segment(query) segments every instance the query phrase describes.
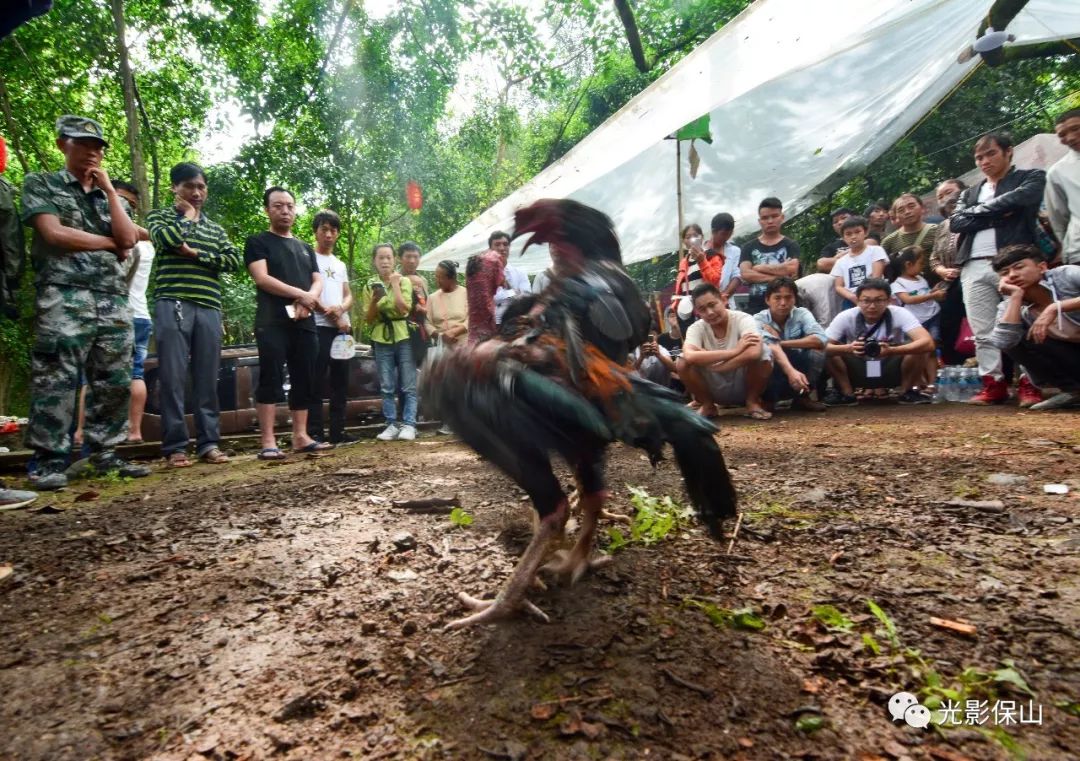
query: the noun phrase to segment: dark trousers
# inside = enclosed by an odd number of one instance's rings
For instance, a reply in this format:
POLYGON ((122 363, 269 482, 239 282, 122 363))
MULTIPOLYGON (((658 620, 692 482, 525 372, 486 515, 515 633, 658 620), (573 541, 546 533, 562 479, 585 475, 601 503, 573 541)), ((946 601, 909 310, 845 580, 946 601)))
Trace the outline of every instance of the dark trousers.
POLYGON ((196 431, 196 453, 200 456, 217 445, 220 439, 219 404, 217 392, 222 333, 221 311, 175 299, 160 299, 156 302, 153 322, 159 363, 158 378, 162 432, 162 454, 167 457, 172 453, 186 451, 189 438, 184 415, 186 382, 190 368, 193 399, 193 415, 196 431))
MULTIPOLYGON (((817 351, 809 349, 784 349, 785 353, 794 368, 806 376, 811 390, 818 388, 818 381, 823 374, 825 359, 824 351, 817 351)), ((774 368, 768 381, 764 395, 765 399, 771 402, 795 398, 795 393, 791 387, 788 379, 780 365, 774 361, 774 368)))
POLYGON ((324 437, 324 431, 322 394, 327 374, 329 374, 329 437, 331 441, 337 442, 344 433, 349 364, 348 360, 335 360, 330 357, 331 345, 340 332, 336 327, 317 326, 318 346, 312 388, 313 401, 310 407, 307 428, 308 436, 321 441, 324 437))
POLYGON ((1080 390, 1080 344, 1049 338, 1040 345, 1029 340, 1026 336, 1020 343, 1004 352, 1015 363, 1024 367, 1033 383, 1038 387, 1055 387, 1067 392, 1074 393, 1080 390))
POLYGON ((941 339, 938 347, 941 351, 942 357, 946 365, 962 365, 966 357, 956 352, 955 346, 960 330, 962 320, 966 315, 961 282, 958 277, 949 288, 946 298, 941 302, 940 321, 940 333, 941 339))

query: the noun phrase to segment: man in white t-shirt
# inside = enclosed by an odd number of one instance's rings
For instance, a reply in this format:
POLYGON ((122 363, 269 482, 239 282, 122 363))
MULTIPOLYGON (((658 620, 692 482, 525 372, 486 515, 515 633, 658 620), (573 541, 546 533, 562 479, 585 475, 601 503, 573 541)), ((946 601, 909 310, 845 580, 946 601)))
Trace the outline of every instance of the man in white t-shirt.
POLYGON ((900 404, 921 404, 931 401, 915 388, 924 364, 923 355, 934 350, 934 340, 910 312, 901 307, 891 305, 891 287, 887 280, 871 277, 859 285, 855 291, 857 308, 846 310, 835 317, 826 331, 829 343, 826 349, 828 369, 837 387, 824 399, 827 406, 853 406, 858 403, 853 392, 853 384, 863 388, 890 388, 901 385, 904 390, 900 404))
MULTIPOLYGON (((132 310, 134 339, 129 408, 129 426, 127 443, 139 443, 143 441, 141 427, 147 396, 147 389, 144 377, 144 363, 148 353, 148 345, 152 330, 152 321, 148 306, 147 292, 155 254, 154 246, 145 237, 149 235, 143 228, 139 228, 140 237, 126 263, 129 306, 132 310)), ((128 202, 133 210, 138 208, 138 190, 133 184, 120 181, 113 181, 117 193, 128 202)), ((86 386, 80 390, 80 431, 82 427, 83 408, 86 386)))
POLYGON ((503 263, 503 271, 504 279, 497 289, 494 297, 495 307, 495 325, 501 325, 502 317, 511 301, 531 292, 528 276, 516 267, 509 264, 510 235, 502 231, 495 231, 489 237, 489 248, 499 253, 503 263))
POLYGON ((325 311, 314 313, 318 342, 318 346, 313 383, 313 397, 317 399, 308 408, 307 433, 316 441, 327 441, 323 420, 323 388, 329 373, 329 442, 336 444, 345 444, 357 441, 356 437, 345 431, 346 404, 350 361, 331 358, 331 350, 334 340, 340 335, 351 333, 350 309, 353 303, 346 266, 333 252, 340 233, 340 217, 335 211, 325 209, 318 212, 313 219, 316 260, 323 283, 323 288, 319 299, 325 311))
POLYGON ((715 285, 704 283, 695 288, 691 295, 695 312, 701 318, 689 328, 683 344, 683 353, 677 364, 679 377, 701 407, 700 412, 708 418, 717 415, 716 405, 746 405, 748 418, 767 420, 772 416, 763 405, 762 396, 772 370, 771 352, 764 344, 760 326, 750 314, 727 309, 727 300, 715 285))
POLYGON ((830 273, 834 279, 835 291, 851 306, 855 305, 855 289, 868 278, 883 278, 889 257, 881 246, 867 245, 866 240, 868 228, 867 220, 860 216, 853 216, 846 219, 841 226, 841 234, 847 246, 847 253, 839 255, 830 273))

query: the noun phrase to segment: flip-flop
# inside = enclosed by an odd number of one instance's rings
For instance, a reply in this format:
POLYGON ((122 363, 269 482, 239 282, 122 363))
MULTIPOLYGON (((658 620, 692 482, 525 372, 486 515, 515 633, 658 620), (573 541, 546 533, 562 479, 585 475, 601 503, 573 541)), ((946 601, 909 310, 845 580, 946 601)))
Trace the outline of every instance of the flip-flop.
POLYGON ((769 420, 773 417, 772 413, 762 409, 756 409, 754 410, 750 410, 744 413, 744 417, 761 421, 769 420))
POLYGON ((287 455, 277 448, 263 448, 257 456, 257 459, 269 461, 278 461, 287 459, 287 455))
POLYGON ((292 452, 299 453, 305 453, 325 451, 333 449, 335 445, 328 442, 313 441, 309 444, 298 449, 294 448, 292 452))

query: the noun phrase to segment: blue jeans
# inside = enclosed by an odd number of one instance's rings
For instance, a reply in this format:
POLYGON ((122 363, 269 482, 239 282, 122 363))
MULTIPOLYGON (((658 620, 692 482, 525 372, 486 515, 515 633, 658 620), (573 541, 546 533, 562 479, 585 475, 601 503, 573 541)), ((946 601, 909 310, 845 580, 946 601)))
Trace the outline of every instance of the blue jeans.
MULTIPOLYGON (((794 368, 806 376, 811 390, 816 389, 818 379, 824 367, 825 356, 824 351, 820 351, 808 349, 784 349, 785 353, 794 368)), ((774 368, 767 385, 764 398, 769 401, 777 401, 794 398, 795 395, 784 372, 778 363, 774 362, 774 368)))
POLYGON ((148 351, 148 345, 152 330, 152 322, 148 319, 135 317, 133 321, 134 333, 134 342, 132 380, 144 380, 144 364, 148 351))
POLYGON ((407 339, 393 344, 373 343, 382 400, 382 412, 388 424, 394 424, 398 421, 396 400, 399 391, 404 397, 404 407, 401 418, 404 425, 415 426, 417 414, 417 373, 411 344, 407 339))

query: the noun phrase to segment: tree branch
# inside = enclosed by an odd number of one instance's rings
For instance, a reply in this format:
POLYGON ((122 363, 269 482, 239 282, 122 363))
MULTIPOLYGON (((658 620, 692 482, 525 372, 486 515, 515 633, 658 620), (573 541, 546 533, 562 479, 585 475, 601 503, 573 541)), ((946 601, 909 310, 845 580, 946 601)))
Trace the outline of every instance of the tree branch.
POLYGON ((651 67, 646 61, 640 36, 632 9, 629 4, 629 0, 613 0, 626 34, 632 56, 636 66, 642 73, 647 73, 651 67))
POLYGON ((1001 55, 984 55, 984 60, 988 65, 993 67, 1025 59, 1042 58, 1071 55, 1077 55, 1077 50, 1080 46, 1080 37, 1067 40, 1052 41, 1013 46, 1008 46, 995 52, 1001 55))
POLYGON ((1004 30, 1027 4, 1029 0, 997 0, 993 5, 980 25, 978 36, 982 36, 988 27, 992 27, 998 31, 1004 30))

